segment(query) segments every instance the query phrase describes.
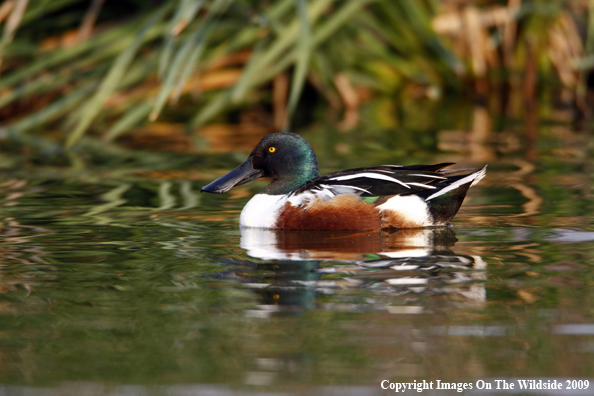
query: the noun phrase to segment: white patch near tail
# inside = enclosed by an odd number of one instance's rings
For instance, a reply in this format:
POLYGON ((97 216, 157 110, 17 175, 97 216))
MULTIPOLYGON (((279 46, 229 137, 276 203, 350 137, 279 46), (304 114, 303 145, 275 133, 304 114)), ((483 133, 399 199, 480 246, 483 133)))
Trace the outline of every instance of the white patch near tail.
POLYGON ((477 184, 486 174, 487 165, 480 170, 465 177, 457 181, 426 198, 425 201, 428 201, 432 199, 447 193, 460 187, 468 183, 472 182, 471 187, 477 184))
POLYGON ((428 204, 421 198, 415 195, 407 195, 405 196, 395 196, 391 198, 386 202, 376 207, 381 211, 393 211, 398 213, 403 219, 412 223, 418 223, 420 227, 425 227, 433 225, 431 216, 428 208, 428 204))

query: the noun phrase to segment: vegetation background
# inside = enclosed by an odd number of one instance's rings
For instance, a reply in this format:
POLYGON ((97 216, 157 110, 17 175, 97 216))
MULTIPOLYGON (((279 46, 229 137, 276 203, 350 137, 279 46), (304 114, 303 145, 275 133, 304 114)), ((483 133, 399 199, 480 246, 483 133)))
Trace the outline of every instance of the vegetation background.
MULTIPOLYGON (((246 385, 250 395, 271 384, 270 392, 299 394, 346 393, 342 385, 365 386, 375 395, 383 379, 463 381, 494 378, 591 378, 593 371, 594 212, 591 75, 594 64, 594 0, 2 0, 0 4, 0 376, 0 394, 50 395, 233 392, 246 385), (291 237, 278 237, 307 260, 278 264, 251 256, 236 222, 243 205, 266 183, 257 181, 222 195, 200 194, 200 187, 238 165, 264 134, 287 129, 305 135, 320 156, 321 173, 378 164, 457 162, 461 167, 490 165, 487 177, 472 189, 455 221, 456 245, 410 261, 432 270, 399 271, 389 259, 382 265, 363 266, 360 255, 379 234, 358 235, 356 239, 331 238, 332 261, 317 262, 315 246, 324 245, 314 232, 312 244, 300 245, 291 237), (428 282, 421 292, 389 284, 386 280, 412 277, 428 282), (456 257, 479 266, 432 269, 456 257), (344 261, 346 252, 358 252, 356 261, 344 261)), ((419 246, 386 239, 388 248, 419 246)), ((383 255, 365 255, 365 261, 379 264, 383 255)))
POLYGON ((1 41, 0 46, 0 139, 29 148, 107 147, 113 142, 138 148, 163 149, 194 152, 209 149, 224 151, 242 146, 239 136, 264 134, 281 130, 295 130, 321 117, 328 117, 344 130, 361 124, 361 110, 368 101, 381 101, 375 119, 390 118, 402 102, 423 100, 434 104, 456 95, 470 97, 499 114, 521 118, 539 99, 572 107, 576 120, 589 120, 592 108, 588 104, 589 75, 594 63, 594 1, 584 0, 397 0, 165 0, 159 1, 121 0, 5 0, 0 6, 1 41))

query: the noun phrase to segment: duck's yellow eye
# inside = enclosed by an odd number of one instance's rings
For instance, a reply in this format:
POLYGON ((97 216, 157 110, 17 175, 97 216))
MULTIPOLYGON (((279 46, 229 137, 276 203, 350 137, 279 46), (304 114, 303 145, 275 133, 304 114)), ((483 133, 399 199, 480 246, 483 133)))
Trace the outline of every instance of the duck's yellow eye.
POLYGON ((272 147, 269 147, 268 151, 271 153, 273 153, 277 150, 276 149, 274 146, 270 146, 272 147))

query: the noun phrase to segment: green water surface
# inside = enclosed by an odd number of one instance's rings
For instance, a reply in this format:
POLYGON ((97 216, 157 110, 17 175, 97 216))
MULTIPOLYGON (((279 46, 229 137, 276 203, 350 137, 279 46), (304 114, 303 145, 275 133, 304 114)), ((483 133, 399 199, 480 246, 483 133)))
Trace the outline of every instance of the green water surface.
MULTIPOLYGON (((512 381, 522 378, 594 380, 594 241, 591 136, 567 124, 542 122, 538 127, 538 140, 529 141, 521 124, 501 128, 475 150, 469 142, 457 151, 438 129, 421 125, 407 127, 424 133, 403 134, 401 129, 341 132, 323 125, 303 132, 318 153, 323 173, 353 167, 388 163, 403 164, 454 161, 470 167, 489 163, 487 178, 472 189, 450 229, 413 235, 400 232, 334 235, 277 233, 270 235, 241 234, 237 222, 242 207, 265 183, 252 183, 225 195, 200 194, 200 187, 238 164, 246 154, 157 155, 140 162, 105 163, 79 153, 33 161, 15 158, 5 163, 0 180, 0 395, 75 395, 382 394, 381 382, 417 381, 490 382, 502 377, 512 381)), ((592 394, 577 390, 565 394, 592 394)))

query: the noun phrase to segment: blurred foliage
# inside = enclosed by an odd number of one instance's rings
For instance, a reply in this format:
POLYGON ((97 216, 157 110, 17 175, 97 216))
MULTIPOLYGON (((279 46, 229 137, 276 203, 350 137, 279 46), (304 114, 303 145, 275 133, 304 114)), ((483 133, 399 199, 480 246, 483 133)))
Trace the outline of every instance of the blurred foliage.
POLYGON ((238 111, 263 104, 267 108, 271 130, 293 128, 309 115, 300 113, 298 104, 310 108, 325 102, 336 110, 357 111, 360 103, 373 96, 393 97, 400 95, 437 99, 449 91, 463 91, 472 83, 479 94, 490 94, 498 81, 508 81, 515 90, 529 90, 517 81, 518 73, 537 73, 546 79, 555 80, 575 94, 575 101, 585 97, 586 72, 591 66, 592 29, 588 29, 588 1, 561 2, 555 1, 463 2, 428 0, 284 0, 276 1, 190 0, 105 2, 101 0, 6 0, 0 7, 0 21, 4 26, 0 49, 0 130, 3 138, 10 137, 32 145, 25 132, 64 142, 71 148, 90 130, 108 142, 149 121, 186 122, 185 132, 213 122, 231 123, 238 111))

